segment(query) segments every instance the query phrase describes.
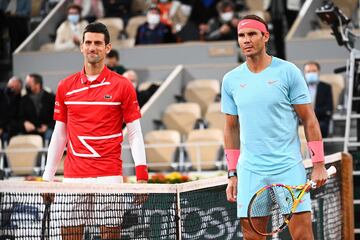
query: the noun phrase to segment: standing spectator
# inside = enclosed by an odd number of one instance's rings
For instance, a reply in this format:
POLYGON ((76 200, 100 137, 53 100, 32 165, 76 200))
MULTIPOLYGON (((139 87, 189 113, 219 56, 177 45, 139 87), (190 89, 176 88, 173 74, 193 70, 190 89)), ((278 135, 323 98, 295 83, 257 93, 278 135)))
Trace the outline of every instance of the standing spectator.
POLYGON ((78 49, 81 39, 81 35, 84 29, 88 23, 86 20, 82 20, 80 15, 82 11, 82 7, 75 4, 70 4, 67 9, 67 19, 61 24, 57 30, 56 38, 55 43, 55 50, 61 51, 66 50, 73 50, 78 49))
POLYGON ((120 58, 118 53, 116 50, 112 49, 106 56, 106 64, 109 69, 118 73, 118 74, 122 74, 127 70, 124 66, 119 64, 119 62, 120 58))
POLYGON ((43 89, 43 82, 42 77, 38 74, 33 73, 28 75, 27 76, 25 82, 26 95, 21 98, 20 105, 20 109, 19 116, 22 129, 24 133, 31 134, 38 134, 42 136, 45 141, 45 143, 50 140, 53 129, 55 123, 52 118, 54 112, 54 108, 55 96, 48 92, 43 89))
POLYGON ((80 6, 82 6, 81 16, 89 22, 92 22, 99 18, 105 17, 104 16, 104 8, 102 0, 74 0, 74 4, 76 4, 80 6))
POLYGON ((208 30, 205 36, 205 40, 211 41, 214 40, 237 40, 237 27, 239 20, 235 14, 235 6, 233 2, 229 0, 222 0, 217 4, 218 16, 211 19, 208 24, 208 30))
POLYGON ((320 64, 314 61, 309 61, 304 66, 304 75, 308 85, 315 113, 320 125, 321 132, 323 137, 327 137, 329 132, 329 126, 330 122, 333 112, 333 103, 332 88, 330 84, 321 81, 319 77, 320 71, 320 64))
POLYGON ((18 123, 18 114, 21 95, 22 84, 22 80, 14 75, 8 82, 6 88, 0 90, 0 137, 3 142, 8 142, 12 136, 16 135, 19 131, 17 121, 18 123))
POLYGON ((135 45, 146 44, 155 44, 168 43, 172 43, 176 41, 174 36, 170 27, 160 22, 160 14, 161 14, 160 10, 156 5, 152 5, 149 9, 147 15, 147 20, 144 24, 140 25, 137 31, 135 45))
POLYGON ((1 22, 0 24, 5 26, 1 29, 7 28, 9 32, 10 40, 10 44, 11 52, 15 51, 16 48, 25 40, 29 33, 29 26, 30 28, 29 22, 31 11, 31 1, 27 0, 0 0, 0 15, 2 16, 0 20, 1 22))

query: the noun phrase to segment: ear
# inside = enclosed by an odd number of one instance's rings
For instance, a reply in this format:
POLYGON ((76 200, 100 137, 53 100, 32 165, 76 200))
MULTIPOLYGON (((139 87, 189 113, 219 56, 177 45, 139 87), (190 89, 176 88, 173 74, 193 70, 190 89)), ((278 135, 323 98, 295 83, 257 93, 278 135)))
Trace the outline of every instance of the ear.
POLYGON ((111 43, 110 43, 106 45, 106 54, 107 54, 111 51, 112 47, 111 43))
POLYGON ((83 52, 83 45, 81 41, 80 46, 80 50, 82 54, 83 52))
POLYGON ((265 32, 264 34, 265 42, 266 43, 269 41, 270 37, 270 33, 269 32, 265 32))

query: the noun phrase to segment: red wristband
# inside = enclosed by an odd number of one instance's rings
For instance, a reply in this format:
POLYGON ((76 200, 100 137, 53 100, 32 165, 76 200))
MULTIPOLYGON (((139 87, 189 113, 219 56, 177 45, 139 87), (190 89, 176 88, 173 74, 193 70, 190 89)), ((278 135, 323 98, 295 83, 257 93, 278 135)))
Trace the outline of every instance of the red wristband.
POLYGON ((229 170, 236 170, 237 163, 240 155, 240 150, 238 149, 225 149, 225 155, 227 163, 228 169, 229 170))
POLYGON ((307 143, 309 152, 310 154, 311 159, 313 163, 324 162, 324 152, 323 141, 311 141, 307 143))
POLYGON ((139 165, 135 167, 136 175, 137 180, 143 180, 148 181, 148 170, 146 165, 139 165))

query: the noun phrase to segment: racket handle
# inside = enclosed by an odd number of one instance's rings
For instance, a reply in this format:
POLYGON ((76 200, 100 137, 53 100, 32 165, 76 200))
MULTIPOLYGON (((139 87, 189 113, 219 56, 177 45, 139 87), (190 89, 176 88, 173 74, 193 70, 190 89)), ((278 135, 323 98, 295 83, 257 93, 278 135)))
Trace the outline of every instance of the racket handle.
MULTIPOLYGON (((327 178, 331 178, 330 177, 336 174, 337 170, 335 167, 336 166, 332 166, 328 168, 327 171, 327 178)), ((314 189, 316 188, 316 183, 312 181, 311 182, 311 188, 314 189)))

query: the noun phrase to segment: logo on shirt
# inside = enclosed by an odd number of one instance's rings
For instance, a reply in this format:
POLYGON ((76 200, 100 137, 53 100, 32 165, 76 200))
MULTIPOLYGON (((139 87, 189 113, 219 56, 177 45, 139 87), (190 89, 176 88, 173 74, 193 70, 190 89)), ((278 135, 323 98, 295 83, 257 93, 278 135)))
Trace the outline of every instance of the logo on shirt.
POLYGON ((241 89, 242 88, 244 88, 248 85, 246 84, 240 84, 241 89))
POLYGON ((59 102, 57 101, 55 101, 55 106, 60 106, 59 102))
POLYGON ((277 82, 277 80, 270 80, 269 79, 268 84, 271 85, 277 82))
POLYGON ((104 95, 104 99, 112 99, 112 96, 107 94, 108 95, 104 95))

